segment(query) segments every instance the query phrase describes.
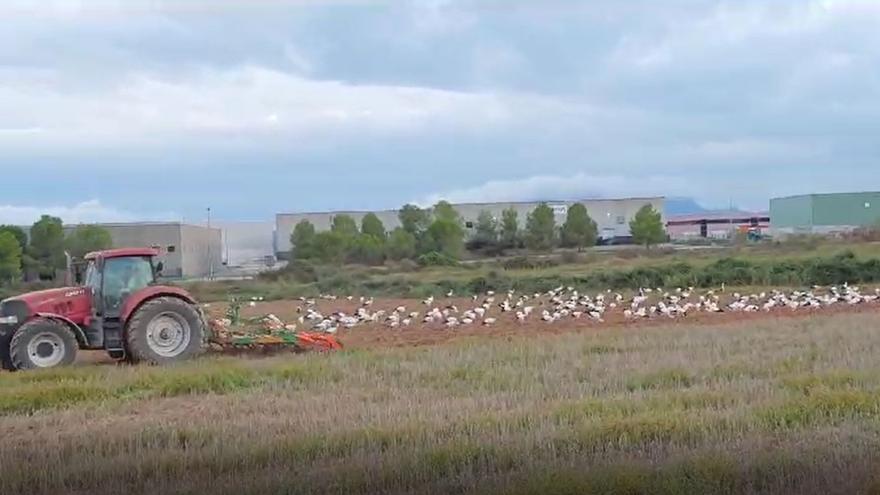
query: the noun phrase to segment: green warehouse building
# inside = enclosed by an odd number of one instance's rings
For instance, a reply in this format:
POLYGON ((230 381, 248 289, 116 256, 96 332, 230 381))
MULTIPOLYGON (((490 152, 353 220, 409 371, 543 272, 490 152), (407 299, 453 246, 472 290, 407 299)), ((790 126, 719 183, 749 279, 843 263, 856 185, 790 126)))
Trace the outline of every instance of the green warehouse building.
POLYGON ((859 192, 855 193, 812 194, 770 199, 770 221, 771 231, 778 235, 807 233, 826 234, 842 233, 863 226, 880 225, 880 192, 859 192))

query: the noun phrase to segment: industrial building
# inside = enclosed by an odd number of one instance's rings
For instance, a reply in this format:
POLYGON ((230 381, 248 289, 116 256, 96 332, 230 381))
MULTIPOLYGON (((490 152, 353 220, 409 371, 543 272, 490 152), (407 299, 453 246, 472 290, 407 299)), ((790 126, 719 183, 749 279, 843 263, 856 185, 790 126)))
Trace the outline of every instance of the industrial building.
MULTIPOLYGON (((110 233, 114 247, 154 247, 160 250, 160 259, 163 263, 163 276, 171 278, 196 278, 209 277, 222 267, 222 254, 223 254, 220 229, 174 222, 137 222, 133 223, 108 223, 98 224, 110 233)), ((67 234, 77 227, 75 225, 68 225, 63 228, 67 234)))
POLYGON ((267 257, 274 257, 273 233, 275 225, 270 221, 222 221, 211 224, 222 231, 223 258, 228 267, 239 267, 256 263, 265 263, 267 257))
POLYGON ((766 212, 752 212, 731 211, 727 212, 711 212, 686 215, 671 216, 666 223, 666 230, 672 240, 688 240, 704 238, 709 239, 730 239, 737 233, 747 233, 751 231, 759 233, 768 232, 770 225, 770 215, 766 212))
POLYGON ((810 233, 821 234, 837 234, 847 232, 859 227, 877 225, 880 220, 880 192, 856 192, 850 193, 812 194, 771 199, 770 204, 771 232, 775 235, 810 233))
MULTIPOLYGON (((561 225, 565 220, 568 207, 576 203, 583 204, 597 224, 600 238, 604 240, 627 240, 630 236, 629 223, 639 209, 648 204, 663 215, 664 207, 664 197, 646 197, 641 198, 570 200, 566 201, 545 201, 555 212, 557 225, 561 225)), ((336 211, 331 212, 280 213, 276 215, 275 245, 276 255, 283 259, 291 250, 290 236, 295 226, 303 220, 309 220, 319 232, 330 229, 333 217, 344 214, 350 216, 359 224, 368 211, 336 211)), ((467 230, 472 230, 476 224, 477 218, 482 211, 489 211, 500 221, 503 211, 511 208, 517 211, 521 229, 525 227, 527 216, 542 202, 498 202, 494 203, 465 203, 453 205, 462 218, 467 230)), ((383 210, 371 212, 377 215, 389 231, 400 226, 397 210, 383 210)))

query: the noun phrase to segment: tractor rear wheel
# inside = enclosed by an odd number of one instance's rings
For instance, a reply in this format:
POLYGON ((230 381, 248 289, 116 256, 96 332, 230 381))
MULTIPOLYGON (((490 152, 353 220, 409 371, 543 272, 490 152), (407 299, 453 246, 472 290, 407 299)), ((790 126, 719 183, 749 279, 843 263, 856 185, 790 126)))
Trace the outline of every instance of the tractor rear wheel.
POLYGON ((129 357, 132 362, 146 362, 154 364, 163 364, 187 359, 201 352, 203 348, 203 339, 206 334, 203 321, 199 312, 193 305, 182 299, 175 297, 160 297, 145 303, 134 313, 127 324, 126 339, 129 357))
POLYGON ((20 370, 52 367, 70 365, 75 361, 78 345, 75 335, 65 324, 55 320, 44 318, 37 318, 23 324, 12 337, 10 344, 10 359, 14 368, 20 370))
POLYGON ((12 363, 10 353, 10 346, 12 334, 10 330, 8 334, 0 333, 0 369, 14 371, 15 369, 12 363))

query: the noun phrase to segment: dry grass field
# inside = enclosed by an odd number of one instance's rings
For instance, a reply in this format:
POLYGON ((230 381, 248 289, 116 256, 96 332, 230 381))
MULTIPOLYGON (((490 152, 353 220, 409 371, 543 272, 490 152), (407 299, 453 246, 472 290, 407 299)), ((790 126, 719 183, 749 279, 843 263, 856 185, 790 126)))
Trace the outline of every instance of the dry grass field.
POLYGON ((215 494, 270 493, 477 493, 568 494, 591 493, 880 493, 880 326, 877 311, 796 318, 765 318, 713 324, 703 322, 597 329, 539 338, 539 332, 494 338, 462 338, 442 345, 396 348, 370 347, 326 355, 283 355, 265 358, 211 357, 169 368, 91 365, 56 371, 0 374, 0 493, 211 493, 215 494))

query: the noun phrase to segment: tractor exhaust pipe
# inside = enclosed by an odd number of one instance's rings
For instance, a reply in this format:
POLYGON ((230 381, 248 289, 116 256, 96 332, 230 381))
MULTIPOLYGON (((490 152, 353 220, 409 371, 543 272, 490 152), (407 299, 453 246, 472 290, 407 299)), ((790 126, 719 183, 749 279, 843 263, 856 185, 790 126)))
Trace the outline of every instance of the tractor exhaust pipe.
POLYGON ((64 285, 67 287, 71 287, 74 283, 74 278, 72 268, 72 258, 69 252, 65 250, 64 252, 66 264, 64 285))

